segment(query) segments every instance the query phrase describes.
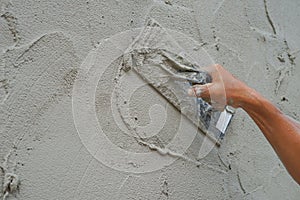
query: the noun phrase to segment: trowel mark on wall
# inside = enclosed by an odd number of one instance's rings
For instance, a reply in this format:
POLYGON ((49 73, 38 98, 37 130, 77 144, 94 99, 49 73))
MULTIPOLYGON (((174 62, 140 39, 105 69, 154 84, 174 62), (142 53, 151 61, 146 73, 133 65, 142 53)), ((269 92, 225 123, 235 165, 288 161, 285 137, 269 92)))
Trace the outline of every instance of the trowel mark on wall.
MULTIPOLYGON (((249 27, 254 31, 259 34, 260 40, 257 41, 262 41, 264 44, 264 48, 262 49, 265 53, 270 58, 265 58, 265 64, 269 74, 273 75, 274 86, 273 90, 275 95, 277 95, 281 93, 285 93, 285 89, 286 89, 289 83, 289 77, 291 77, 294 69, 296 65, 295 60, 295 54, 291 52, 291 50, 286 39, 279 36, 275 36, 274 34, 261 30, 255 27, 249 27), (277 47, 272 51, 274 52, 270 51, 271 45, 277 47), (272 67, 273 71, 270 70, 270 67, 272 67)), ((257 66, 252 65, 249 70, 246 81, 248 80, 254 71, 252 69, 257 66)), ((262 68, 257 68, 260 69, 262 68)))
POLYGON ((159 200, 162 199, 169 199, 170 192, 169 189, 169 184, 167 178, 167 177, 164 173, 160 178, 162 182, 161 185, 161 193, 159 199, 159 200))
POLYGON ((290 64, 291 64, 294 68, 296 64, 295 62, 295 58, 296 60, 295 54, 299 53, 300 50, 293 52, 291 50, 286 39, 284 39, 284 42, 283 40, 285 47, 285 49, 289 59, 290 64))
POLYGON ((194 164, 198 167, 202 166, 206 168, 220 173, 227 174, 227 171, 222 170, 208 164, 203 163, 199 161, 194 160, 188 157, 183 155, 183 154, 178 153, 165 147, 163 148, 157 147, 156 145, 147 143, 147 142, 140 140, 139 139, 139 143, 145 145, 143 146, 147 146, 150 150, 156 151, 162 156, 169 156, 178 158, 183 160, 186 161, 190 162, 194 164))
POLYGON ((264 0, 264 5, 265 11, 268 21, 272 28, 273 33, 276 35, 276 30, 273 22, 269 14, 267 3, 267 0, 264 0))
POLYGON ((239 173, 239 171, 237 171, 237 177, 240 188, 245 195, 246 193, 246 191, 242 183, 239 173))
POLYGON ((291 69, 285 68, 284 68, 280 70, 279 69, 278 76, 276 79, 275 84, 275 94, 278 94, 278 92, 283 82, 286 78, 287 77, 291 76, 291 69))
MULTIPOLYGON (((44 42, 47 43, 47 40, 56 38, 54 37, 62 37, 58 39, 60 39, 64 37, 67 37, 61 32, 54 32, 52 33, 47 33, 40 36, 28 45, 26 45, 18 47, 18 49, 21 48, 19 49, 25 48, 25 49, 22 53, 17 56, 13 63, 14 67, 19 67, 19 65, 26 63, 26 62, 31 59, 28 58, 30 54, 31 53, 35 51, 35 48, 41 48, 41 46, 43 45, 39 44, 44 42), (25 60, 23 60, 20 62, 19 62, 21 58, 25 58, 25 60)), ((56 51, 50 56, 48 54, 48 58, 49 57, 53 56, 56 51)))
POLYGON ((6 100, 9 94, 8 85, 8 81, 7 79, 3 79, 1 80, 0 81, 0 104, 3 104, 6 100))
POLYGON ((15 171, 16 163, 12 163, 14 164, 13 167, 10 167, 9 164, 9 160, 13 152, 11 149, 8 154, 4 157, 4 161, 3 162, 1 167, 0 165, 1 173, 1 180, 4 180, 2 181, 1 182, 2 190, 1 194, 2 194, 0 197, 2 196, 4 200, 11 194, 13 194, 17 191, 19 190, 19 182, 20 184, 19 178, 16 174, 9 172, 8 171, 8 170, 13 171, 15 171))
MULTIPOLYGON (((289 47, 288 43, 286 39, 283 40, 284 50, 285 51, 284 53, 288 59, 290 61, 286 64, 289 64, 289 66, 285 66, 284 68, 279 70, 278 72, 278 76, 276 79, 275 86, 276 84, 275 90, 275 94, 277 94, 283 82, 288 78, 285 77, 288 77, 292 76, 292 73, 296 65, 295 60, 296 57, 291 53, 291 49, 289 47)), ((285 63, 285 61, 283 56, 282 54, 278 56, 277 55, 277 59, 279 59, 279 61, 285 63)))
POLYGON ((17 19, 13 14, 9 12, 5 12, 5 13, 0 16, 0 17, 4 18, 7 23, 8 27, 9 27, 9 31, 10 31, 13 37, 13 41, 17 44, 19 42, 20 38, 19 33, 16 27, 17 27, 17 19))
POLYGON ((12 173, 6 173, 4 177, 3 190, 3 200, 5 200, 10 194, 14 194, 19 188, 19 179, 17 175, 12 173))

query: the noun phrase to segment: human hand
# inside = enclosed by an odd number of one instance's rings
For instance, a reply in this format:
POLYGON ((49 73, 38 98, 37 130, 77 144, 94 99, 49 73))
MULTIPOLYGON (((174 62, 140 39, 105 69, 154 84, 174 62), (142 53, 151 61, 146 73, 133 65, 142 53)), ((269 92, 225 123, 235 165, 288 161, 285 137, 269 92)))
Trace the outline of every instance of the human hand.
POLYGON ((242 100, 246 90, 247 90, 247 86, 241 81, 236 78, 230 73, 224 69, 221 65, 218 64, 203 68, 203 70, 208 72, 212 78, 212 82, 202 85, 195 85, 187 91, 190 96, 199 97, 210 103, 214 108, 220 110, 224 110, 225 106, 227 105, 231 106, 235 108, 241 107, 242 100))

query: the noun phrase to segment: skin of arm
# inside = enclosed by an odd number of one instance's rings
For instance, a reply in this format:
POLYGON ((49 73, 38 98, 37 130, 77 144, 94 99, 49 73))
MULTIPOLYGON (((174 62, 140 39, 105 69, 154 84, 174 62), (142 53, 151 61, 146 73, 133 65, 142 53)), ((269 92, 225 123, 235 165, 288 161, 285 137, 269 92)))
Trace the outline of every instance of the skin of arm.
POLYGON ((300 183, 300 123, 287 116, 283 113, 268 100, 253 89, 249 87, 244 83, 236 78, 222 67, 221 65, 214 65, 204 69, 212 76, 212 82, 204 85, 195 85, 188 91, 189 95, 200 97, 209 102, 213 102, 212 105, 221 110, 227 105, 245 110, 258 126, 275 151, 290 174, 299 185, 300 183))

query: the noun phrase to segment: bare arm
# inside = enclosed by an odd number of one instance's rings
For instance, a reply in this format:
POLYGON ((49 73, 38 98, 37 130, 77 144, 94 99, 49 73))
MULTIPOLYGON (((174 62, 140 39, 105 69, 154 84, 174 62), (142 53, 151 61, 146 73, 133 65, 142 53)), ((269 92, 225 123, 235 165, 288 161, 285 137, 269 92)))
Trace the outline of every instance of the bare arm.
POLYGON ((190 95, 199 96, 209 101, 213 101, 216 106, 221 109, 227 104, 236 108, 241 108, 245 110, 258 126, 272 146, 275 151, 285 166, 288 171, 298 184, 300 184, 300 124, 283 113, 269 101, 253 89, 234 77, 221 66, 219 65, 208 67, 207 69, 212 76, 213 80, 212 84, 200 85, 195 85, 189 92, 190 95))

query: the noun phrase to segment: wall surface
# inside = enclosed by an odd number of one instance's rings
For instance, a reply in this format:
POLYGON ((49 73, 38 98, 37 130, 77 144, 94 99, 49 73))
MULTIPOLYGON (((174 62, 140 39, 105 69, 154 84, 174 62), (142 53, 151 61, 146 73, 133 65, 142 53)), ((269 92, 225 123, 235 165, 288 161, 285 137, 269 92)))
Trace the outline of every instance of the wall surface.
MULTIPOLYGON (((164 27, 181 33, 191 38, 205 50, 215 62, 219 63, 243 81, 263 94, 287 114, 296 120, 300 120, 300 37, 300 0, 258 0, 247 1, 239 0, 168 0, 113 0, 91 1, 30 0, 26 1, 0 0, 0 167, 1 188, 3 199, 39 200, 44 199, 201 199, 281 199, 297 200, 300 195, 300 188, 291 178, 267 141, 251 119, 242 110, 238 110, 230 125, 225 139, 220 148, 215 148, 201 160, 197 159, 200 146, 203 142, 203 136, 199 133, 182 156, 155 171, 144 173, 131 173, 113 169, 119 163, 104 164, 93 156, 90 150, 83 143, 74 120, 74 108, 72 104, 73 88, 82 63, 93 49, 103 53, 99 63, 112 56, 113 52, 104 46, 99 50, 105 39, 124 31, 142 27, 149 17, 156 19, 164 27), (13 177, 15 181, 14 186, 8 177, 13 177)), ((94 104, 98 121, 107 137, 114 144, 124 150, 134 152, 152 152, 151 157, 166 160, 171 155, 162 155, 135 140, 129 135, 123 133, 114 120, 111 108, 111 97, 117 65, 113 62, 103 73, 95 91, 95 100, 94 104)), ((158 134, 146 141, 160 147, 166 146, 178 129, 180 114, 154 91, 146 85, 132 93, 129 108, 137 123, 144 126, 150 123, 149 110, 152 105, 161 105, 167 114, 164 125, 158 134)), ((118 37, 113 41, 125 48, 129 38, 118 37)), ((150 112, 150 116, 160 119, 161 115, 150 112)), ((138 170, 140 165, 127 161, 138 170)), ((189 135, 189 126, 185 125, 184 131, 189 135)), ((128 88, 135 81, 128 82, 128 88)))

